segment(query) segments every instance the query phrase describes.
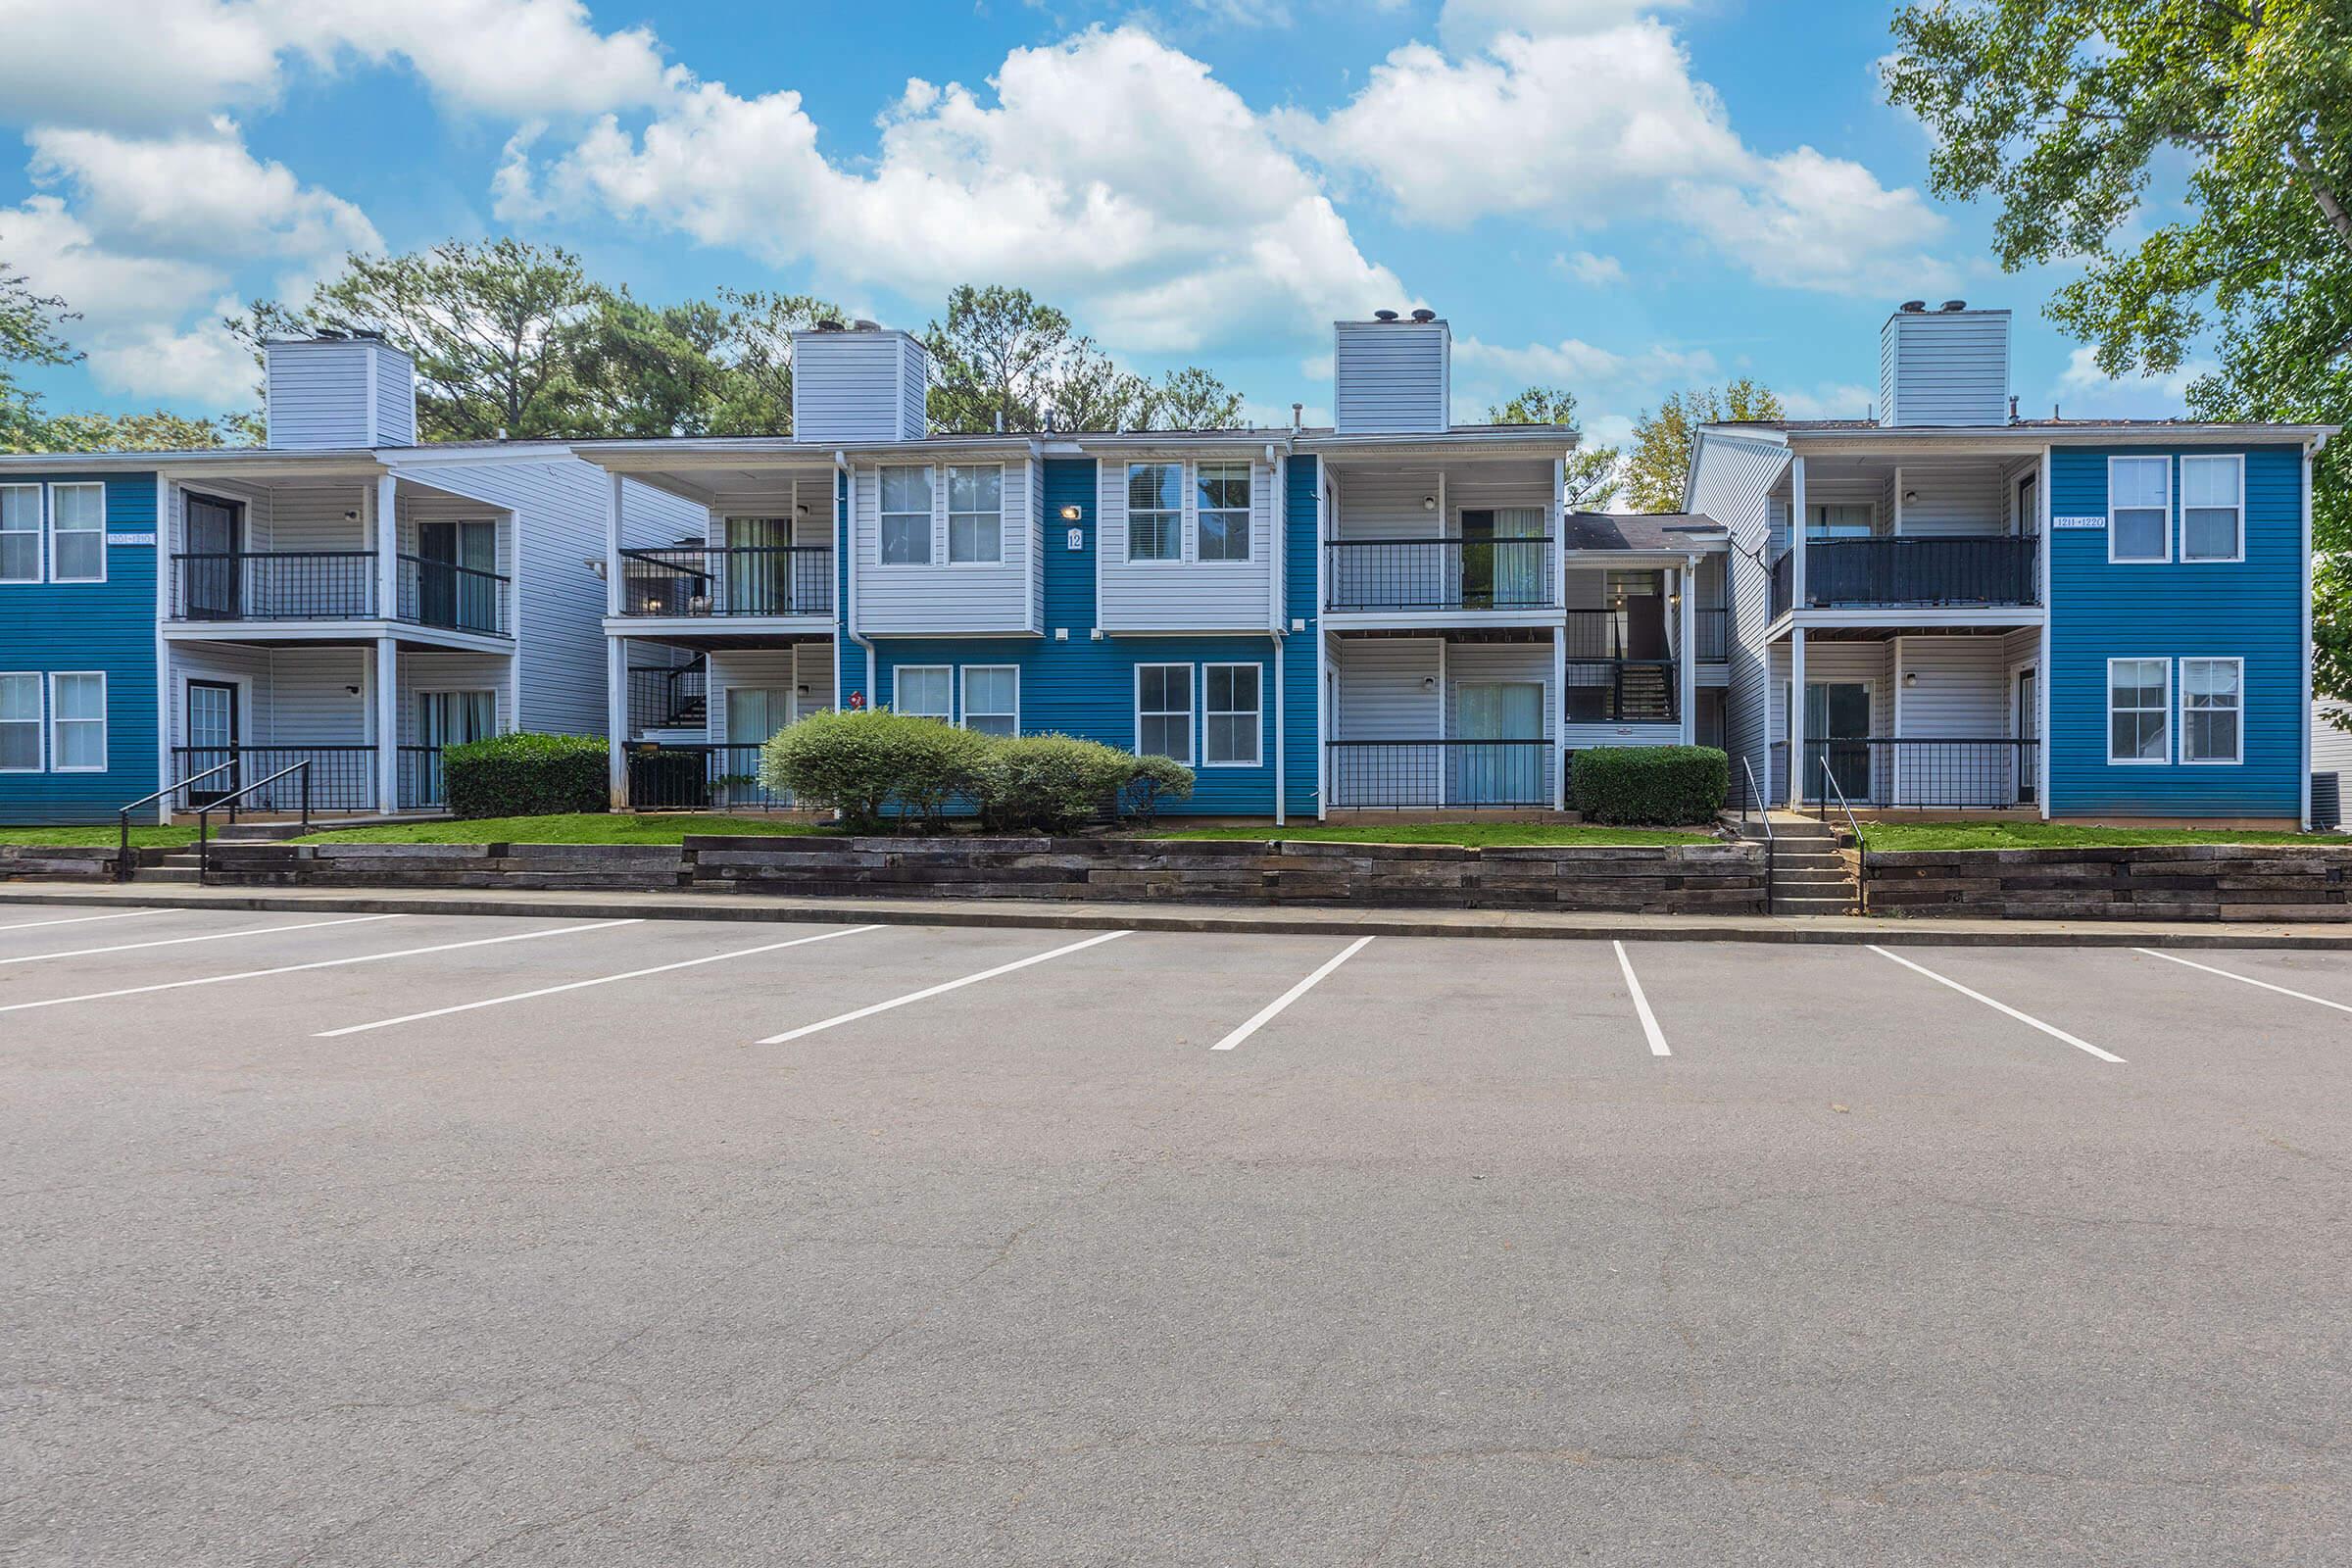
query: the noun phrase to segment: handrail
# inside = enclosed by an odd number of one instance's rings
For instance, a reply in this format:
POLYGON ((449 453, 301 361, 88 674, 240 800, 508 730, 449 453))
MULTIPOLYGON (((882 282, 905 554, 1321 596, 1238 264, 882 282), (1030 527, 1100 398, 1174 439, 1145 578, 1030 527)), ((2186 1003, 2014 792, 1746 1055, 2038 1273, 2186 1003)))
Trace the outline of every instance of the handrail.
POLYGON ((1747 787, 1742 799, 1740 817, 1743 826, 1747 820, 1747 801, 1752 798, 1757 803, 1759 819, 1762 823, 1767 850, 1766 897, 1768 913, 1772 905, 1775 888, 1774 875, 1774 862, 1776 852, 1775 837, 1769 815, 1769 804, 1765 802, 1756 782, 1751 763, 1743 752, 1740 760, 1747 787))
POLYGON ((234 766, 237 760, 233 758, 124 805, 119 810, 120 839, 116 874, 118 880, 128 880, 130 873, 129 859, 130 836, 129 813, 140 807, 154 803, 213 774, 234 766))
POLYGON ((209 875, 209 816, 212 811, 223 806, 233 807, 237 800, 294 773, 301 774, 301 823, 303 834, 309 834, 311 818, 309 759, 304 759, 266 778, 241 787, 232 793, 216 799, 198 810, 199 837, 198 842, 199 885, 207 883, 209 875))
POLYGON ((1821 818, 1826 821, 1829 791, 1835 791, 1838 805, 1848 823, 1855 841, 1857 859, 1857 909, 1867 914, 1867 848, 1858 824, 1826 754, 1819 759, 1829 789, 1824 792, 1821 818))

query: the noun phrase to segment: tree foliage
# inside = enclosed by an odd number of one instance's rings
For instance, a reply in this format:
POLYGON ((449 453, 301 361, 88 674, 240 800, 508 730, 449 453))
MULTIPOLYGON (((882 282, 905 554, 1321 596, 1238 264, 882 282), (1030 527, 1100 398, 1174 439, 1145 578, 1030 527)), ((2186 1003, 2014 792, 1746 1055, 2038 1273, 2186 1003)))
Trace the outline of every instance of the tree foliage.
POLYGON ((14 374, 17 367, 53 367, 76 363, 83 357, 65 339, 64 323, 80 318, 59 298, 35 294, 23 277, 0 263, 0 452, 183 451, 239 444, 255 437, 243 421, 189 418, 163 411, 122 416, 91 414, 49 415, 39 396, 25 389, 14 374))
MULTIPOLYGON (((1896 48, 1883 69, 1890 101, 1917 114, 1938 140, 1930 165, 1937 193, 1962 199, 1997 198, 1996 248, 2006 270, 2072 260, 2082 271, 2054 294, 2047 314, 2092 348, 2105 374, 2171 374, 2209 351, 2218 363, 2189 385, 2190 412, 2207 418, 2352 423, 2352 10, 2337 0, 1938 0, 1905 6, 1894 18, 1896 48), (2180 200, 2169 190, 2185 168, 2180 200)), ((2321 462, 2315 498, 2321 691, 2352 699, 2351 454, 2331 448, 2321 462)))
POLYGON ((1637 418, 1634 446, 1625 466, 1625 485, 1636 511, 1650 513, 1675 512, 1682 508, 1695 432, 1702 425, 1728 421, 1780 419, 1786 413, 1776 396, 1751 378, 1740 377, 1721 389, 1693 389, 1669 395, 1654 413, 1645 411, 1637 418))
POLYGON ((1224 427, 1239 422, 1243 399, 1209 371, 1195 366, 1169 372, 1157 383, 1119 368, 1058 309, 1037 300, 1028 290, 1001 285, 961 285, 951 292, 945 321, 932 321, 923 337, 937 375, 928 400, 932 426, 946 433, 968 433, 1224 427))
POLYGON ((1569 511, 1603 511, 1614 499, 1619 488, 1623 452, 1616 447, 1589 447, 1582 444, 1577 397, 1564 389, 1532 384, 1501 405, 1489 405, 1489 421, 1497 424, 1545 424, 1565 426, 1579 431, 1580 441, 1567 457, 1565 479, 1566 500, 1569 511))

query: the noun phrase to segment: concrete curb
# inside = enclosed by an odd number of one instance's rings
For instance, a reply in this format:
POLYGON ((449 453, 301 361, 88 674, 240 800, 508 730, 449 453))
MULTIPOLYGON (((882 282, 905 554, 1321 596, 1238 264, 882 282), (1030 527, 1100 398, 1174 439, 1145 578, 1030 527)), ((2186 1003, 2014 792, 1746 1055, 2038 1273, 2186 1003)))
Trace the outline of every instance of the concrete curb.
POLYGON ((302 891, 20 882, 0 886, 0 906, 24 904, 283 912, 329 912, 915 925, 971 928, 1102 929, 1198 933, 1772 943, 1817 945, 2253 949, 2352 951, 2352 926, 2078 921, 1880 919, 1843 916, 1721 917, 1697 915, 1565 914, 1545 911, 1292 908, 1275 911, 1239 906, 916 900, 827 900, 752 896, 433 890, 302 891))

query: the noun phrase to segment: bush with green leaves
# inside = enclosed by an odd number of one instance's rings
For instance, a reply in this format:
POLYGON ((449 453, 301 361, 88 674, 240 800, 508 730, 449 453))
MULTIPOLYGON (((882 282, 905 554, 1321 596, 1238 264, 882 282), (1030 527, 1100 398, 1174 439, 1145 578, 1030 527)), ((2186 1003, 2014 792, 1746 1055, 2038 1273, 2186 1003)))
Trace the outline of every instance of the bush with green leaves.
POLYGON ((1069 833, 1111 806, 1132 775, 1138 758, 1100 743, 1055 733, 996 739, 989 747, 976 783, 984 824, 991 829, 1069 833))
POLYGON ((835 808, 855 831, 873 831, 911 820, 938 826, 950 806, 957 797, 976 798, 978 773, 990 743, 987 737, 929 718, 878 710, 819 712, 779 730, 763 747, 760 779, 770 791, 789 791, 797 804, 835 808))
POLYGON ((610 806, 610 767, 608 742, 602 737, 514 732, 450 746, 441 753, 445 795, 453 815, 465 819, 606 811, 610 806))
POLYGON ((1126 757, 1129 776, 1120 794, 1119 812, 1148 827, 1154 819, 1159 803, 1164 800, 1188 800, 1193 793, 1197 776, 1192 768, 1163 756, 1131 757, 1126 757))
POLYGON ((1571 806, 1589 820, 1608 824, 1679 825, 1711 822, 1724 806, 1729 784, 1728 757, 1721 749, 1693 746, 1590 748, 1574 753, 1570 781, 1571 806))

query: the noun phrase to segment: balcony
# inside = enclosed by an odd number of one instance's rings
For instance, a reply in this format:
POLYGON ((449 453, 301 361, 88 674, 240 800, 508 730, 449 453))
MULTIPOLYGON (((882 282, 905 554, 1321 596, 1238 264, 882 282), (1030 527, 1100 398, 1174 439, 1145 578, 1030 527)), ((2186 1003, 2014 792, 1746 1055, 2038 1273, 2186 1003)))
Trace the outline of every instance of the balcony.
POLYGON ((1485 540, 1449 538, 1337 540, 1326 542, 1327 609, 1336 612, 1535 611, 1558 605, 1552 538, 1545 536, 1485 540))
MULTIPOLYGON (((378 602, 376 554, 363 550, 322 552, 225 552, 181 554, 172 557, 172 619, 186 622, 270 622, 370 620, 384 617, 378 602)), ((397 558, 395 619, 424 627, 509 635, 511 583, 505 575, 404 554, 397 558)))
MULTIPOLYGON (((1807 609, 2030 606, 2038 603, 2037 578, 2038 539, 2032 535, 1987 534, 1936 536, 1889 536, 1806 542, 1806 605, 1807 609)), ((1793 556, 1786 553, 1773 563, 1771 604, 1774 617, 1791 610, 1793 556)))
POLYGON ((831 616, 834 607, 834 551, 828 546, 628 549, 621 551, 621 614, 640 617, 831 616))
POLYGON ((1502 740, 1339 740, 1327 743, 1332 807, 1358 809, 1549 809, 1554 804, 1553 774, 1558 746, 1549 739, 1502 740))
MULTIPOLYGON (((197 809, 307 761, 307 800, 312 812, 368 811, 376 808, 376 747, 366 744, 309 746, 237 744, 221 746, 177 746, 171 749, 172 778, 188 779, 225 763, 233 765, 174 792, 170 804, 175 809, 197 809)), ((234 802, 230 814, 287 812, 299 809, 305 799, 305 775, 295 773, 234 802)))

